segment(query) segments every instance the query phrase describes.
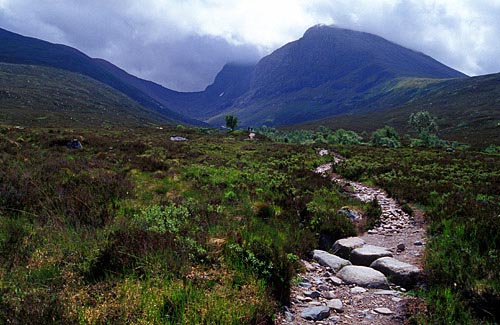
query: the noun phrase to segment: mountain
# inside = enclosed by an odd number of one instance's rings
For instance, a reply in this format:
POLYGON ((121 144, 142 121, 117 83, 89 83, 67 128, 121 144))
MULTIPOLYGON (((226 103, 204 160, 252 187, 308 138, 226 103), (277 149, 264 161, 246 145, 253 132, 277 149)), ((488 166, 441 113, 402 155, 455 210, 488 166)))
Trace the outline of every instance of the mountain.
MULTIPOLYGON (((321 25, 310 28, 301 39, 287 44, 260 60, 254 69, 248 89, 233 105, 207 121, 220 121, 226 113, 237 114, 243 124, 256 125, 264 123, 270 125, 284 125, 349 113, 357 113, 369 110, 375 110, 393 106, 398 103, 378 103, 378 98, 386 83, 398 78, 428 78, 433 79, 466 78, 467 76, 442 64, 428 56, 403 47, 372 34, 334 27, 321 25)), ((397 101, 404 101, 409 98, 402 98, 397 101)))
POLYGON ((60 69, 40 66, 0 63, 0 120, 2 124, 32 126, 57 127, 82 127, 87 128, 107 126, 148 126, 162 124, 173 124, 174 121, 156 112, 145 108, 122 93, 90 77, 60 69))
MULTIPOLYGON (((171 110, 142 91, 126 80, 117 77, 102 67, 101 61, 94 59, 75 49, 64 45, 54 44, 38 39, 22 36, 0 28, 0 62, 19 64, 44 66, 61 69, 81 74, 87 76, 103 83, 123 93, 139 104, 164 116, 168 119, 184 123, 201 125, 199 121, 185 117, 180 113, 171 110)), ((119 70, 116 66, 115 69, 119 70)))

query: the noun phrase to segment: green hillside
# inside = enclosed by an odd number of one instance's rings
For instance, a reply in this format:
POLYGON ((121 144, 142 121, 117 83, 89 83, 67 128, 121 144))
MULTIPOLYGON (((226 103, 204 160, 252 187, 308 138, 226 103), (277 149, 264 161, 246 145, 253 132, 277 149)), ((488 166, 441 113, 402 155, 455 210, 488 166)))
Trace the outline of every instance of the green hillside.
POLYGON ((401 79, 386 89, 387 93, 382 97, 386 102, 395 101, 398 96, 406 101, 395 108, 357 115, 346 115, 333 117, 295 126, 292 128, 315 128, 322 125, 335 129, 340 128, 345 128, 361 132, 371 132, 385 125, 391 126, 402 132, 409 132, 407 122, 410 114, 417 111, 426 110, 437 116, 441 136, 447 139, 460 141, 481 147, 491 143, 500 144, 500 74, 494 74, 464 79, 455 79, 442 81, 417 79, 401 79))
POLYGON ((67 127, 131 126, 157 124, 173 123, 173 121, 159 114, 146 109, 125 95, 108 86, 88 77, 58 69, 36 66, 20 65, 0 63, 0 123, 4 124, 32 126, 67 127))

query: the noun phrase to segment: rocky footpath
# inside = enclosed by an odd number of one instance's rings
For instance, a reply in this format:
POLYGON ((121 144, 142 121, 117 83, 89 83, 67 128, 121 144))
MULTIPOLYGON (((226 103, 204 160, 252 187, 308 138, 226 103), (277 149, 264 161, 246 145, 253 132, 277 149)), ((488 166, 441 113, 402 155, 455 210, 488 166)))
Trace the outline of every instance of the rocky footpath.
MULTIPOLYGON (((340 185, 353 196, 365 202, 377 199, 382 211, 379 226, 358 237, 345 238, 337 241, 329 252, 314 250, 312 261, 300 261, 305 265, 306 273, 300 275, 299 281, 292 287, 291 306, 283 308, 283 313, 277 317, 276 324, 400 324, 404 322, 403 306, 411 297, 406 296, 405 292, 419 281, 421 276, 420 271, 425 243, 423 217, 419 212, 413 218, 405 213, 394 199, 390 198, 383 190, 345 179, 338 175, 331 173, 332 164, 319 167, 316 171, 340 185)), ((334 155, 337 164, 342 158, 334 155)))

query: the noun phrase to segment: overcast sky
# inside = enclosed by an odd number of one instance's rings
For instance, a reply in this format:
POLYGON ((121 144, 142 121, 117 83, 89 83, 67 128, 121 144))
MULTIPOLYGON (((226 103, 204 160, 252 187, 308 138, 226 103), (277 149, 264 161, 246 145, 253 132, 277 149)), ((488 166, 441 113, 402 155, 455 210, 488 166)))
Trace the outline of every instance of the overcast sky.
POLYGON ((452 67, 470 75, 500 72, 500 0, 247 0, 243 1, 233 0, 0 0, 0 27, 25 35, 75 47, 93 57, 104 58, 133 74, 162 84, 168 88, 185 91, 203 90, 212 80, 226 62, 254 62, 288 42, 300 38, 307 28, 319 23, 328 24, 373 33, 404 46, 423 52, 452 67))

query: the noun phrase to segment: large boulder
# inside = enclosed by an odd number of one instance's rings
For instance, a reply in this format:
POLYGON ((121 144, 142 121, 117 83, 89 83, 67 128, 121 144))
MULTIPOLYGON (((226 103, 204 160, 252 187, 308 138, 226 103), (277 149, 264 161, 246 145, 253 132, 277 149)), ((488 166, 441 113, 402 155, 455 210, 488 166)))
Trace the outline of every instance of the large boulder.
POLYGON ((326 306, 319 306, 315 307, 311 307, 304 309, 302 313, 301 312, 301 317, 307 320, 319 321, 324 319, 330 316, 330 308, 326 306))
POLYGON ((412 286, 416 283, 420 273, 420 269, 415 266, 395 259, 391 257, 383 257, 374 261, 371 265, 371 267, 381 272, 388 277, 394 283, 401 286, 406 287, 412 286))
POLYGON ((352 264, 349 261, 344 259, 337 256, 321 250, 314 250, 313 253, 313 258, 318 261, 321 265, 330 267, 334 272, 338 272, 342 267, 352 264))
POLYGON ((372 288, 387 289, 389 286, 386 277, 380 272, 371 268, 363 266, 352 266, 346 266, 339 271, 336 275, 340 278, 345 282, 349 284, 355 284, 362 287, 372 288))
POLYGON ((371 245, 364 245, 363 247, 357 248, 351 251, 350 260, 352 264, 357 265, 370 266, 372 262, 382 257, 391 257, 394 255, 384 247, 375 246, 371 245))
POLYGON ((343 258, 348 259, 350 258, 351 251, 357 248, 359 248, 365 245, 365 241, 362 239, 358 237, 348 237, 350 238, 346 238, 338 240, 334 243, 332 247, 332 251, 337 255, 343 258))

